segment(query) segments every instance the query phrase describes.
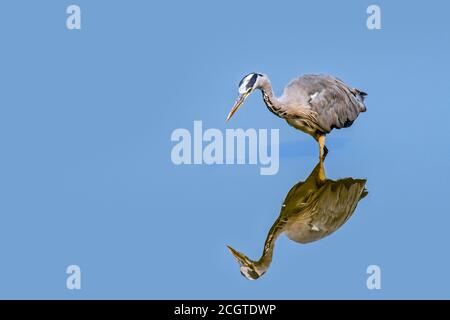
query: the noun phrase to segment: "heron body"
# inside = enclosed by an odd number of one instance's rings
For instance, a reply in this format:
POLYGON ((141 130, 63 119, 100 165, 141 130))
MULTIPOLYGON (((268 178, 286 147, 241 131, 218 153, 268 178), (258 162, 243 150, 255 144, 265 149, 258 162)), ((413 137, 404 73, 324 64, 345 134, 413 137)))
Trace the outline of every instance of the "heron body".
POLYGON ((336 181, 320 178, 320 170, 322 170, 320 163, 305 182, 300 182, 293 187, 287 195, 280 213, 281 221, 276 223, 282 223, 284 232, 289 239, 304 244, 322 239, 335 231, 343 225, 352 215, 358 203, 367 193, 365 189, 366 179, 361 179, 345 178, 336 181))
POLYGON ((278 98, 274 96, 270 80, 266 75, 258 73, 251 73, 242 79, 239 85, 239 97, 226 119, 229 120, 242 104, 251 92, 257 89, 261 90, 263 99, 269 111, 277 116, 286 120, 289 125, 310 135, 320 144, 320 160, 326 156, 325 136, 334 129, 339 129, 351 126, 361 112, 367 111, 363 100, 367 94, 360 90, 349 86, 339 79, 328 75, 304 75, 293 80, 285 87, 282 95, 278 98))
POLYGON ((241 273, 248 279, 255 280, 267 271, 271 263, 276 239, 283 233, 291 240, 303 244, 319 240, 338 230, 353 214, 359 201, 368 194, 365 188, 366 180, 362 179, 344 178, 337 181, 326 179, 322 161, 321 160, 306 180, 299 182, 291 188, 284 201, 278 217, 268 233, 260 259, 255 261, 230 247, 228 247, 241 266, 241 273))

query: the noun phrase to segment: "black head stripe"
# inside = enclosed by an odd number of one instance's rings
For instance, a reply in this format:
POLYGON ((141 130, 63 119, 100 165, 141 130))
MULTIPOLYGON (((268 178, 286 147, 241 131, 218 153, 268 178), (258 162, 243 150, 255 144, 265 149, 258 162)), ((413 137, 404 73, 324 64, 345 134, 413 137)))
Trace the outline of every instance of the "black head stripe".
POLYGON ((258 76, 257 74, 253 74, 253 75, 248 83, 247 88, 252 88, 254 85, 256 81, 258 76))
POLYGON ((243 83, 244 79, 245 79, 249 76, 252 75, 252 76, 247 84, 247 89, 252 88, 255 83, 257 79, 258 75, 257 73, 251 73, 247 75, 240 81, 239 86, 240 88, 243 83))
POLYGON ((253 279, 255 280, 259 278, 260 276, 258 273, 253 270, 249 270, 249 276, 253 279))

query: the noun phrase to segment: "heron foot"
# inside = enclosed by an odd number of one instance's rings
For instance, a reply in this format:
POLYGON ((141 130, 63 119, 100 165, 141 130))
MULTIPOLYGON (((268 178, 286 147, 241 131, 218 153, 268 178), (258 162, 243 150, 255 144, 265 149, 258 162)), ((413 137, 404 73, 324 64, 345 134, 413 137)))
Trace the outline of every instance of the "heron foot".
POLYGON ((325 159, 329 151, 327 147, 325 146, 324 145, 323 154, 323 159, 325 159))
POLYGON ((319 159, 320 157, 320 161, 324 161, 329 151, 327 147, 325 146, 324 145, 322 149, 321 150, 320 155, 319 159))

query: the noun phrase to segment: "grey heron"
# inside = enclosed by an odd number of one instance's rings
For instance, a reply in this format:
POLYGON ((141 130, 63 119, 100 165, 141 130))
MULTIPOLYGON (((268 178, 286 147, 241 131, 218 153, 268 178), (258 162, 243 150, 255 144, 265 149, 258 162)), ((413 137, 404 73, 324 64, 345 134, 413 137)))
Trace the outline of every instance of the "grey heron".
POLYGON ((360 179, 346 178, 335 181, 326 178, 322 160, 317 165, 305 181, 300 181, 290 189, 281 208, 280 213, 267 235, 264 246, 262 256, 256 261, 250 259, 245 255, 228 246, 228 248, 240 265, 241 274, 249 280, 256 280, 267 271, 271 263, 276 239, 283 233, 291 240, 303 244, 319 240, 329 235, 341 227, 352 215, 359 201, 369 193, 365 190, 366 179, 360 179))
POLYGON ((288 124, 310 135, 319 143, 321 161, 326 157, 328 150, 325 145, 325 136, 334 128, 339 129, 351 126, 361 112, 367 111, 363 100, 367 94, 362 91, 347 85, 339 79, 328 75, 304 75, 293 80, 285 87, 282 96, 278 98, 274 96, 270 80, 265 74, 257 73, 250 73, 239 82, 239 97, 232 108, 227 117, 226 122, 232 117, 250 94, 256 89, 260 89, 267 108, 275 115, 286 120, 288 124))

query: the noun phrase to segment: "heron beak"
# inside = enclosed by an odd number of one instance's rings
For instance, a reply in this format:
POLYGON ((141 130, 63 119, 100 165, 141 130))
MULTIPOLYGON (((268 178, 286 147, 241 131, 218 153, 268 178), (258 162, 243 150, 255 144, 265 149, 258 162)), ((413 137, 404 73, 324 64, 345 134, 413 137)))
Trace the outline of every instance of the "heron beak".
POLYGON ((235 258, 241 266, 245 264, 245 260, 244 255, 237 251, 232 248, 233 247, 228 246, 227 247, 231 253, 235 258))
POLYGON ((239 97, 232 108, 228 115, 226 119, 226 121, 229 121, 231 118, 236 112, 240 107, 250 93, 250 91, 246 92, 239 96, 239 97))

